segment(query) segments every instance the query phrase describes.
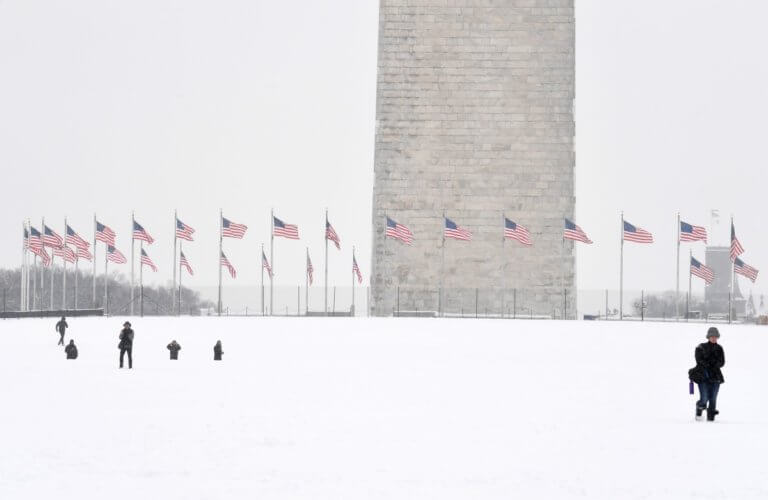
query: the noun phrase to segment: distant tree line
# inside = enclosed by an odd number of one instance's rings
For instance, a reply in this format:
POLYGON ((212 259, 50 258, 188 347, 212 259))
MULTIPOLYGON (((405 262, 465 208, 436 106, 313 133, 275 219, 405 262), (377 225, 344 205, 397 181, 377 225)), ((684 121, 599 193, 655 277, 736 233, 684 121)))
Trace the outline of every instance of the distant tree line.
MULTIPOLYGON (((106 305, 104 298, 104 275, 97 275, 96 286, 96 301, 94 305, 93 298, 92 277, 90 273, 78 270, 77 275, 78 286, 77 295, 77 309, 104 308, 106 314, 127 314, 130 310, 130 284, 125 276, 114 270, 108 277, 108 294, 106 305)), ((143 315, 170 315, 174 313, 172 286, 161 286, 153 287, 143 286, 143 315)), ((0 289, 2 304, 3 311, 20 311, 21 271, 17 269, 0 269, 0 289)), ((51 310, 51 272, 50 268, 45 268, 42 273, 42 282, 39 268, 33 281, 30 275, 30 299, 34 282, 35 300, 30 300, 30 308, 37 310, 51 310)), ((198 315, 200 310, 214 307, 214 303, 200 299, 200 293, 182 286, 181 293, 181 314, 198 315)), ((53 310, 62 309, 62 298, 63 268, 53 268, 53 310)), ((75 299, 75 271, 68 268, 66 282, 67 290, 66 294, 67 304, 65 309, 74 309, 75 299)), ((137 283, 134 290, 134 314, 140 314, 140 300, 142 293, 137 283)))

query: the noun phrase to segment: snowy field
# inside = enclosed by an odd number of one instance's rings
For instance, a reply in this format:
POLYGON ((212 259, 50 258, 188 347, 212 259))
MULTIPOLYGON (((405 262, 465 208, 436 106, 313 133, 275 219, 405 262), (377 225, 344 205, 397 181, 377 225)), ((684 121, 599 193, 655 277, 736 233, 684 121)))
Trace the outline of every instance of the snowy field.
POLYGON ((489 320, 302 318, 191 318, 135 319, 134 370, 118 370, 117 335, 124 318, 71 319, 67 339, 74 338, 81 352, 78 361, 66 361, 52 320, 8 320, 0 322, 2 401, 0 405, 0 499, 442 499, 768 499, 768 400, 765 381, 768 327, 720 325, 726 357, 717 423, 693 422, 694 397, 687 394, 687 371, 693 364, 693 348, 704 339, 705 325, 489 320), (166 346, 174 338, 182 345, 179 362, 169 362, 166 346), (212 347, 221 338, 225 354, 223 362, 213 362, 212 347))

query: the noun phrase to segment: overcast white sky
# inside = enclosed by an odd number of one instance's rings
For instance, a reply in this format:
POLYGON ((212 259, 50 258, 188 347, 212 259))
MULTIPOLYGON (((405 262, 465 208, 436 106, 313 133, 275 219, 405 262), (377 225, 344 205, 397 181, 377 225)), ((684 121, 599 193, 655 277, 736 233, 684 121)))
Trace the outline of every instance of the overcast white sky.
MULTIPOLYGON (((218 211, 250 228, 244 241, 225 240, 225 251, 238 270, 238 284, 258 284, 260 243, 268 243, 270 206, 285 222, 299 224, 302 241, 277 240, 276 284, 303 284, 304 250, 309 245, 317 274, 322 272, 324 207, 342 240, 342 252, 331 251, 331 282, 348 285, 352 243, 366 279, 370 268, 372 179, 375 111, 378 4, 376 0, 291 1, 243 0, 70 1, 0 0, 0 166, 5 187, 0 216, 0 266, 19 265, 21 221, 29 217, 37 227, 43 215, 61 233, 64 215, 89 240, 93 214, 117 231, 119 249, 129 254, 130 210, 158 241, 146 250, 161 269, 148 282, 164 282, 171 279, 173 209, 197 231, 198 240, 184 248, 197 274, 186 283, 203 286, 216 284, 218 211)), ((728 216, 733 212, 747 262, 768 273, 768 237, 763 224, 765 118, 768 114, 768 66, 766 62, 768 3, 757 1, 678 1, 577 0, 576 180, 577 221, 596 243, 578 251, 578 288, 618 288, 619 212, 624 209, 627 220, 654 233, 656 245, 626 248, 625 287, 659 289, 674 287, 675 214, 679 210, 690 223, 710 226, 710 209, 719 209, 723 218, 716 237, 727 242, 728 216)), ((696 244, 693 252, 703 258, 703 245, 696 244)))

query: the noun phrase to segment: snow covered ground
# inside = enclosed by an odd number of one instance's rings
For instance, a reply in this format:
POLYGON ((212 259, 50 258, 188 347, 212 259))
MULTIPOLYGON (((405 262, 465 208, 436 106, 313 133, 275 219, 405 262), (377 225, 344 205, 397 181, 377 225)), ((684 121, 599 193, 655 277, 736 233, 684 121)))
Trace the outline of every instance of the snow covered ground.
POLYGON ((124 318, 70 319, 70 334, 81 350, 78 361, 66 361, 51 320, 8 320, 0 322, 0 384, 0 498, 5 499, 502 499, 765 499, 768 495, 765 453, 768 445, 768 401, 765 380, 768 327, 720 325, 726 357, 718 423, 693 422, 694 397, 687 394, 687 369, 693 365, 693 348, 704 339, 705 325, 487 320, 304 318, 135 318, 134 370, 117 370, 117 335, 124 318), (182 345, 179 362, 170 362, 165 346, 174 338, 182 345), (224 362, 212 361, 212 348, 217 339, 223 340, 224 362))

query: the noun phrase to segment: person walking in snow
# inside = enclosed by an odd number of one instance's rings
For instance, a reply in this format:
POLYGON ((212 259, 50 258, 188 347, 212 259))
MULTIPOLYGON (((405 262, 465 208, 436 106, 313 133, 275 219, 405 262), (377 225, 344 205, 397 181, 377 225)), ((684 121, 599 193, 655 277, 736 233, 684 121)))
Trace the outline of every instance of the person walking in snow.
POLYGON ((55 326, 55 330, 60 334, 60 339, 57 345, 65 345, 64 340, 66 329, 68 325, 64 316, 62 316, 61 320, 57 322, 55 326))
POLYGON ((129 369, 132 369, 132 351, 134 336, 134 331, 132 330, 130 322, 126 321, 124 324, 119 336, 119 342, 118 347, 120 350, 119 367, 123 369, 123 360, 126 353, 128 354, 128 359, 129 369))
POLYGON ((66 359, 77 359, 78 355, 78 351, 73 339, 71 339, 68 345, 65 347, 66 359))
POLYGON ((178 353, 181 349, 181 346, 176 342, 178 341, 174 340, 169 344, 168 344, 167 348, 170 352, 170 360, 178 360, 178 353))
POLYGON ((696 404, 696 420, 700 419, 706 409, 708 421, 713 421, 718 413, 716 403, 720 385, 725 382, 721 369, 725 363, 724 349, 718 343, 720 333, 716 327, 710 327, 706 333, 707 342, 699 344, 695 350, 696 366, 689 371, 689 378, 698 385, 700 397, 696 404))
POLYGON ((218 340, 213 349, 214 353, 214 360, 222 360, 222 353, 223 355, 222 345, 220 340, 218 340))

